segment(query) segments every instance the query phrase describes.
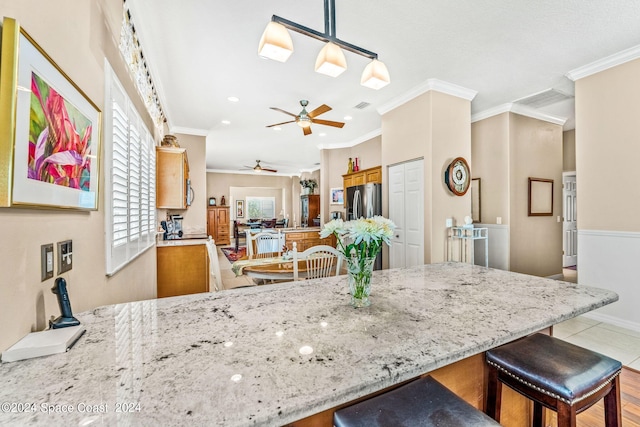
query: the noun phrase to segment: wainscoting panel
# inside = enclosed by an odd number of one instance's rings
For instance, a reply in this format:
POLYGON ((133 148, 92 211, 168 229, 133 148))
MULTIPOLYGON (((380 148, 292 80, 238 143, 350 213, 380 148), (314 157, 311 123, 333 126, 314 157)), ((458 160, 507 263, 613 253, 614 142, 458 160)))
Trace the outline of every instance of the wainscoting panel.
POLYGON ((578 230, 578 283, 582 285, 594 286, 611 290, 619 294, 619 301, 610 305, 589 313, 585 316, 601 321, 613 324, 640 332, 640 233, 636 232, 603 231, 593 230, 578 230))
MULTIPOLYGON (((509 271, 509 230, 508 225, 486 224, 473 224, 477 228, 488 228, 488 235, 489 267, 509 271)), ((474 260, 476 265, 484 265, 485 253, 485 244, 484 240, 476 240, 474 247, 474 260)))

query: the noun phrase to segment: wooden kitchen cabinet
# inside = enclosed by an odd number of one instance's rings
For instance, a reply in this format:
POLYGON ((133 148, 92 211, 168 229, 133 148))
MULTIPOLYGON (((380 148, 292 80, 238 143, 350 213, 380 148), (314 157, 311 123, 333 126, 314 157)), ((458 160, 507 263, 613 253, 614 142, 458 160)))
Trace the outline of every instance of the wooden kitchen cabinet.
POLYGON ((186 150, 185 148, 162 147, 156 147, 156 207, 168 209, 186 209, 188 206, 187 200, 190 189, 188 185, 189 173, 189 168, 186 150))
POLYGON ((225 244, 230 244, 230 208, 227 206, 210 206, 207 211, 207 232, 215 241, 216 245, 225 244))
POLYGON ((305 227, 307 226, 311 227, 316 226, 312 221, 319 216, 320 212, 320 195, 301 195, 301 226, 305 227))
POLYGON ((367 169, 343 175, 343 187, 345 190, 349 187, 360 185, 367 183, 382 183, 382 176, 381 165, 376 167, 367 169))
POLYGON ((289 250, 293 250, 293 242, 296 242, 297 251, 301 252, 313 246, 322 245, 328 245, 335 248, 336 244, 336 239, 334 235, 332 235, 326 238, 320 238, 319 231, 321 230, 318 228, 308 231, 300 230, 284 232, 285 238, 285 245, 289 250))
POLYGON ((157 246, 157 298, 191 294, 205 292, 209 292, 209 263, 207 246, 204 244, 185 245, 157 246))

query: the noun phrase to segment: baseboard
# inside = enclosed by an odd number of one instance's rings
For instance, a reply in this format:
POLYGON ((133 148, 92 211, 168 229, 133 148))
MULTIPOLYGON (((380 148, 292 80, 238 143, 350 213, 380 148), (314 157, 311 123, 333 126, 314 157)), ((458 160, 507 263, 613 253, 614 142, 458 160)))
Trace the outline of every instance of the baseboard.
POLYGON ((581 315, 581 316, 597 321, 605 323, 623 328, 637 332, 640 332, 640 325, 639 323, 627 321, 619 318, 596 312, 592 311, 587 313, 581 315))
POLYGON ((556 275, 546 276, 546 278, 547 278, 555 280, 562 280, 564 279, 564 275, 562 274, 554 274, 556 275))

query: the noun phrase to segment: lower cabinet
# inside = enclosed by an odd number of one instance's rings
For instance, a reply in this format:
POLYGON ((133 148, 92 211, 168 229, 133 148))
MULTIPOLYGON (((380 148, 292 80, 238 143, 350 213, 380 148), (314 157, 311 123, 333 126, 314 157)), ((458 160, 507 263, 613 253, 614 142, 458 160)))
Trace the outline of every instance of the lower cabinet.
POLYGON ((301 231, 285 232, 285 244, 289 250, 293 250, 293 242, 296 242, 297 251, 301 252, 313 246, 320 245, 328 245, 334 247, 336 246, 336 238, 332 235, 326 238, 320 238, 319 234, 319 230, 304 232, 306 231, 301 231))
POLYGON ((190 245, 157 246, 157 298, 207 292, 209 291, 209 262, 207 248, 205 244, 190 245))

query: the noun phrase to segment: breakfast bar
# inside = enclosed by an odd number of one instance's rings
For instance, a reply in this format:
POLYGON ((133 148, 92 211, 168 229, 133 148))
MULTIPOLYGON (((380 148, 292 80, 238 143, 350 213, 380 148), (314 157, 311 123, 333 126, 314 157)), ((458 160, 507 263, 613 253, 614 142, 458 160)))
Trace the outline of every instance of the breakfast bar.
POLYGON ((331 410, 429 372, 449 369, 448 375, 469 376, 482 364, 482 353, 487 350, 616 301, 619 296, 607 290, 459 263, 447 263, 373 272, 370 308, 351 308, 346 276, 183 296, 106 306, 76 315, 88 331, 68 353, 0 365, 0 402, 16 403, 0 411, 0 425, 209 425, 232 426, 263 425, 312 425, 330 425, 331 410))

